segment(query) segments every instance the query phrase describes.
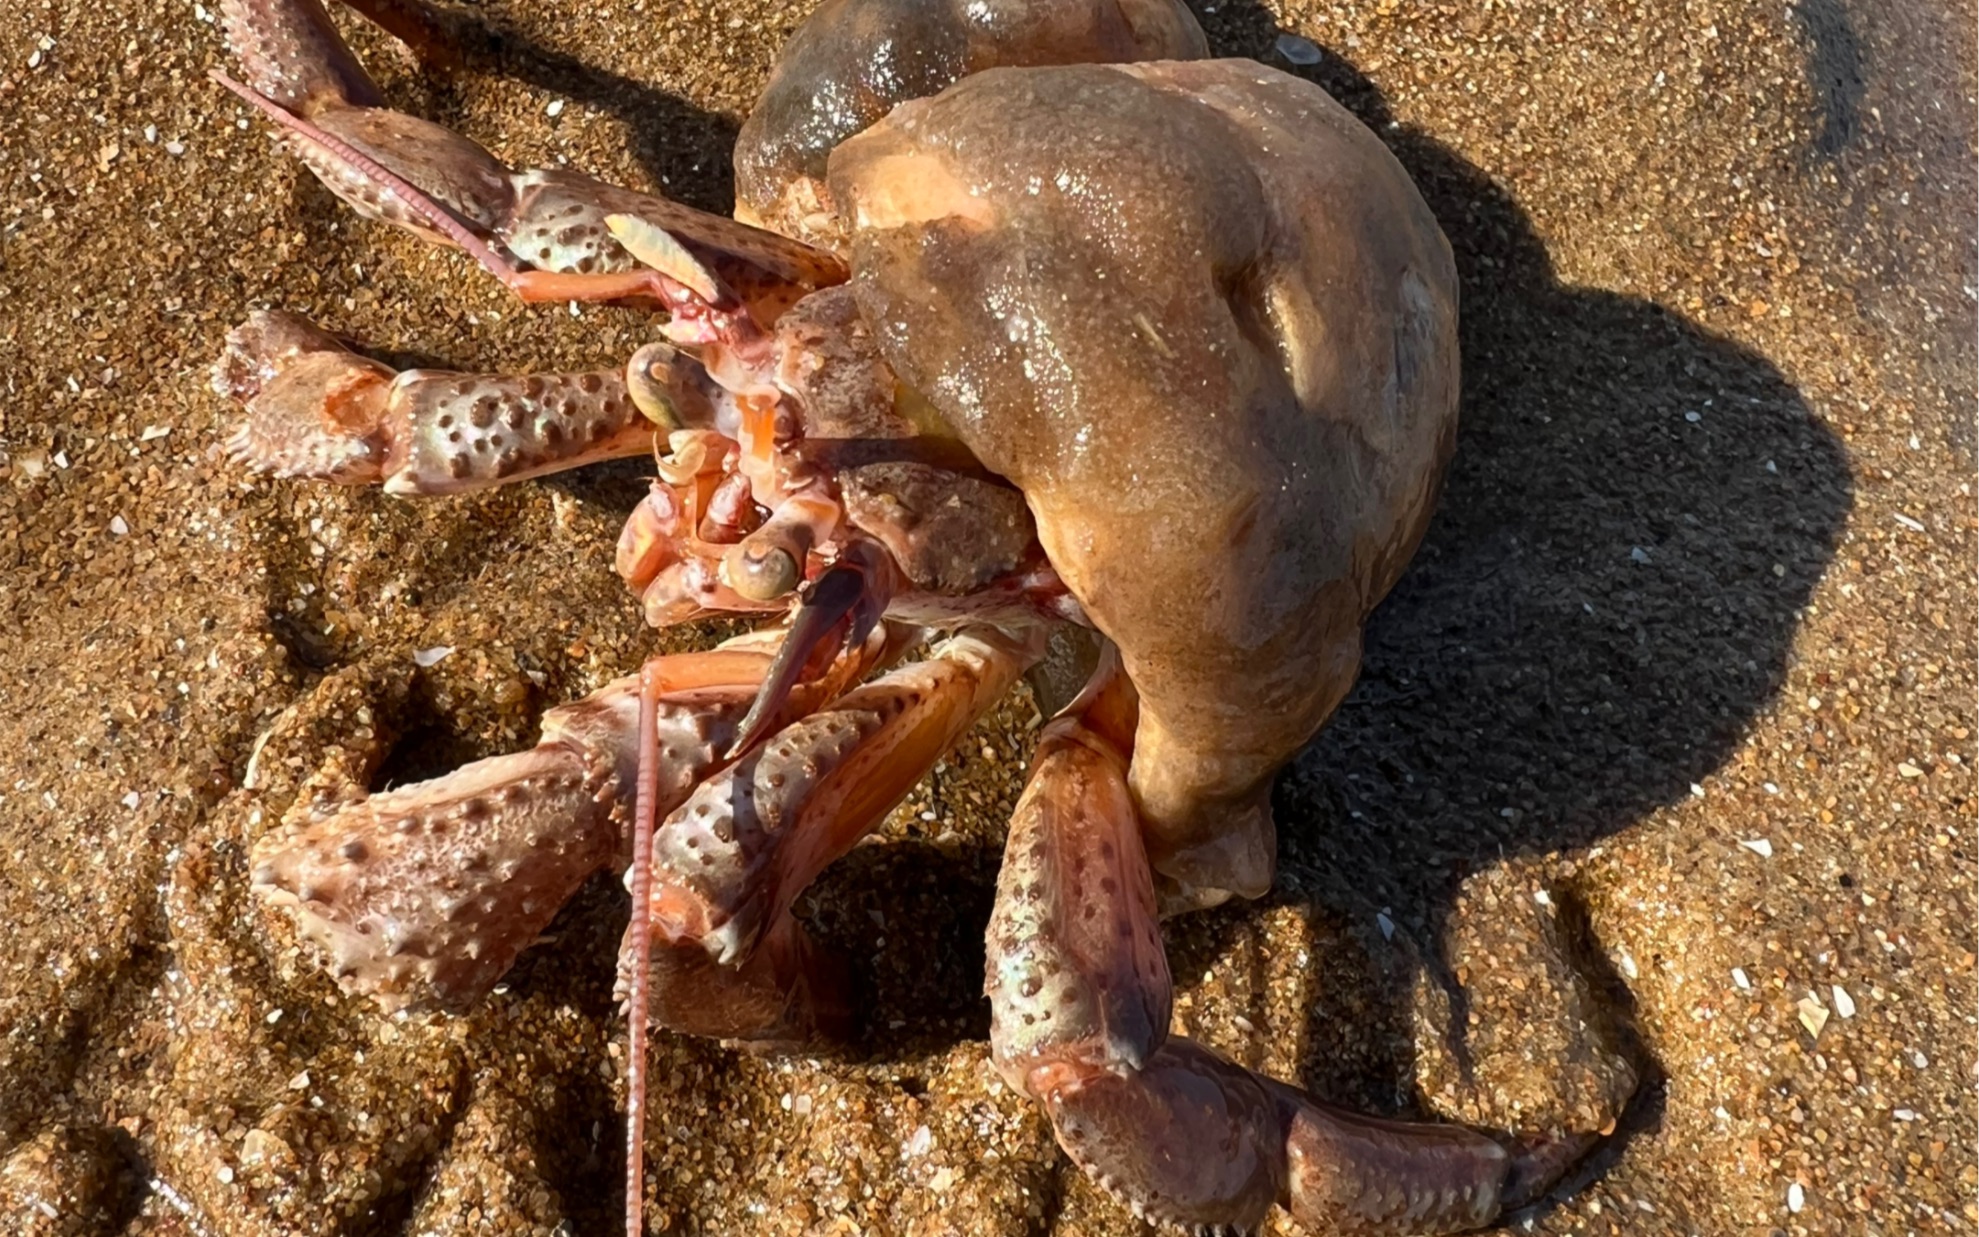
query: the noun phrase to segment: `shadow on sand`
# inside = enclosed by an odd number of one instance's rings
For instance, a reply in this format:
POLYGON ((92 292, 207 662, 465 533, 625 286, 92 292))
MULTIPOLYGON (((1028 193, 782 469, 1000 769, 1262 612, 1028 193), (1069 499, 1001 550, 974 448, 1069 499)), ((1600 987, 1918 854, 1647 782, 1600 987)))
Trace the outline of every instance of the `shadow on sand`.
MULTIPOLYGON (((1437 514, 1413 565, 1369 624, 1361 681, 1327 727, 1281 776, 1275 796, 1282 875, 1271 901, 1346 920, 1370 957, 1400 959, 1346 1000, 1374 1022, 1346 1028, 1317 1015, 1308 1023, 1301 1080, 1318 1095, 1362 1107, 1417 1113, 1410 992, 1419 967, 1464 1008, 1441 953, 1455 895, 1467 877, 1510 858, 1587 848, 1685 796, 1732 755, 1744 730, 1781 688, 1801 610, 1836 549, 1852 499, 1846 454, 1772 363, 1650 301, 1561 284, 1526 214, 1499 184, 1427 134, 1394 122, 1377 87, 1326 49, 1317 65, 1300 70, 1369 124, 1412 175, 1452 243, 1461 277, 1464 393, 1458 444, 1437 514), (1381 947, 1376 913, 1395 924, 1399 949, 1381 947)), ((1241 2, 1204 17, 1217 54, 1259 54, 1279 33, 1269 12, 1241 2)), ((1256 911, 1232 907, 1193 932, 1175 970, 1224 954, 1256 911)), ((1592 981, 1628 1001, 1591 938, 1584 907, 1570 903, 1563 918, 1592 981)), ((1649 1060, 1643 1088, 1622 1129, 1636 1133, 1660 1121, 1660 1074, 1649 1060)))

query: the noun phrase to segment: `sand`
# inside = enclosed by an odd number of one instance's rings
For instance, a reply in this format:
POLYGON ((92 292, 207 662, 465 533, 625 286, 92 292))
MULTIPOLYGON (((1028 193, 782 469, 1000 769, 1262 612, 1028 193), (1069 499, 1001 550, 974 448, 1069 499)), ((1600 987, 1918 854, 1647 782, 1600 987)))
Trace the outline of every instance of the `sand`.
MULTIPOLYGON (((1363 1109, 1510 1124, 1574 1104, 1593 1042, 1636 1055, 1648 1078, 1610 1147, 1516 1230, 1565 1234, 1947 1234, 1979 1221, 1974 1160, 1974 75, 1971 2, 1289 3, 1201 6, 1217 51, 1282 64, 1281 31, 1321 48, 1312 75, 1375 125, 1422 184, 1458 251, 1465 294, 1465 422, 1445 502, 1414 569, 1372 624, 1365 677, 1330 729, 1280 779, 1284 871, 1270 898, 1172 925, 1179 1026, 1251 1064, 1363 1109)), ((627 672, 655 645, 611 569, 611 540, 642 484, 636 462, 450 502, 257 480, 222 459, 233 414, 204 384, 224 332, 255 305, 291 307, 407 360, 510 371, 616 363, 650 332, 633 314, 522 308, 463 260, 349 215, 203 75, 227 59, 210 11, 189 3, 20 1, 0 15, 0 923, 0 1225, 15 1233, 606 1233, 620 1210, 623 1038, 609 993, 625 895, 606 878, 586 888, 496 994, 467 1014, 393 1019, 344 997, 248 893, 244 849, 365 722, 393 748, 377 779, 403 782, 530 742, 541 711, 627 672)), ((653 1232, 1121 1234, 1137 1224, 1057 1153, 1044 1122, 987 1067, 980 936, 1035 714, 1019 693, 802 905, 855 971, 865 1022, 838 1061, 762 1061, 663 1033, 654 1046, 653 1232)), ((802 7, 757 2, 522 5, 500 0, 464 24, 495 29, 453 75, 426 73, 379 36, 358 41, 391 98, 520 160, 568 164, 723 210, 734 128, 802 7)))

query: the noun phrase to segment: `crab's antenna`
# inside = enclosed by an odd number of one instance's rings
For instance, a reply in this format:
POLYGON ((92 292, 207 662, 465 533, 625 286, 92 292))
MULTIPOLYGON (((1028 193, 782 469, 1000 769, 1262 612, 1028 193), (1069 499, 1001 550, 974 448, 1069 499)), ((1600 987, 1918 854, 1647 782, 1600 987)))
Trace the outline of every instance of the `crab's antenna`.
POLYGON ((667 688, 658 661, 648 661, 641 674, 638 726, 638 765, 633 826, 633 855, 628 880, 631 898, 629 925, 631 970, 627 984, 627 1108, 626 1237, 643 1237, 643 1163, 647 1081, 646 1050, 651 953, 651 855, 658 791, 659 758, 657 732, 658 701, 667 688))
POLYGON ((293 139, 309 143, 345 165, 384 192, 399 200, 402 205, 475 259, 506 286, 516 289, 523 272, 424 192, 347 141, 327 131, 216 69, 208 71, 210 78, 257 109, 293 139))

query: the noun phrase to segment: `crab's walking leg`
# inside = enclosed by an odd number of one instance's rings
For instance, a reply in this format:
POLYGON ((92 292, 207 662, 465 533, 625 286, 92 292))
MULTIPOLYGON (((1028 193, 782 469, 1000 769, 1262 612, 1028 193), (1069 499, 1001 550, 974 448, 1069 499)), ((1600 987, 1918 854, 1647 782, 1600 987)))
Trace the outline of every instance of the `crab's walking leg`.
POLYGON ((1131 687, 1108 666, 1084 696, 1044 730, 1029 783, 1012 820, 989 938, 986 990, 992 1004, 992 1057, 1006 1081, 1042 1103, 1067 1154, 1141 1215, 1193 1229, 1253 1229, 1276 1201, 1317 1231, 1360 1234, 1449 1233, 1482 1226, 1496 1217, 1512 1193, 1542 1189, 1566 1162, 1543 1148, 1524 1156, 1464 1127, 1379 1120, 1334 1109, 1293 1088, 1255 1074, 1186 1039, 1168 1037, 1171 982, 1158 934, 1154 887, 1126 777, 1134 717, 1131 687))
POLYGON ((820 962, 788 908, 817 874, 866 835, 1042 652, 1042 633, 1010 634, 973 628, 941 642, 926 661, 901 667, 792 722, 700 786, 669 815, 654 837, 651 901, 654 1020, 676 1029, 765 1045, 816 1042, 836 994, 800 967, 820 962))
POLYGON ((518 376, 476 375, 426 369, 399 372, 353 351, 297 315, 259 310, 230 334, 212 377, 215 391, 243 404, 247 416, 227 444, 233 458, 274 475, 311 477, 352 484, 380 483, 390 493, 431 495, 462 492, 652 450, 655 428, 629 394, 624 370, 518 376))
MULTIPOLYGON (((476 143, 435 124, 384 107, 381 93, 333 28, 319 0, 223 0, 221 15, 229 42, 240 58, 248 83, 222 82, 281 124, 297 154, 330 189, 362 214, 408 228, 436 242, 460 245, 529 299, 614 299, 639 296, 671 305, 681 292, 729 289, 765 322, 807 290, 843 281, 844 267, 836 258, 793 241, 673 202, 612 186, 570 171, 510 168, 476 143), (607 221, 615 215, 671 239, 684 287, 673 286, 620 245, 607 221)), ((369 1, 355 6, 388 28, 430 50, 438 26, 411 0, 369 1)))
MULTIPOLYGON (((627 877, 636 904, 622 953, 621 986, 628 1003, 628 1082, 627 1233, 643 1233, 644 1042, 648 1016, 673 1029, 769 1048, 810 1044, 840 1036, 848 1019, 838 965, 813 943, 788 908, 799 892, 878 823, 948 748, 1043 652, 1042 631, 1013 636, 986 629, 950 637, 927 660, 895 671, 792 723, 699 787, 669 815, 645 852, 648 824, 660 810, 661 795, 649 792, 647 771, 664 767, 657 739, 643 735, 635 861, 627 877)), ((666 688, 665 673, 648 670, 641 699, 656 702, 666 688)))

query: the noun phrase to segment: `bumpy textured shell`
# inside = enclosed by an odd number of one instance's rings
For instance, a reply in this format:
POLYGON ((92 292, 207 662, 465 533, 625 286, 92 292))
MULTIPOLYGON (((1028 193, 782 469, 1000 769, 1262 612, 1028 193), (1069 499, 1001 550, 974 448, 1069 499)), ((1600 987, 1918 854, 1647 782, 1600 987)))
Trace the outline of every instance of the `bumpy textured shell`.
POLYGON ((966 76, 994 67, 1201 58, 1208 54, 1204 34, 1182 0, 826 0, 791 38, 738 139, 734 156, 738 217, 829 248, 839 248, 845 237, 824 185, 828 155, 839 143, 879 120, 899 103, 936 94, 966 76))
POLYGON ((989 71, 895 111, 832 155, 828 182, 850 227, 855 293, 890 365, 937 408, 981 461, 1022 488, 1052 561, 1098 626, 1118 643, 1143 702, 1132 775, 1158 870, 1199 889, 1261 893, 1273 863, 1268 780, 1337 706, 1357 671, 1363 620, 1392 584, 1421 536, 1454 435, 1458 391, 1457 286, 1449 245, 1405 172, 1374 136, 1316 86, 1249 61, 1204 61, 989 71))

